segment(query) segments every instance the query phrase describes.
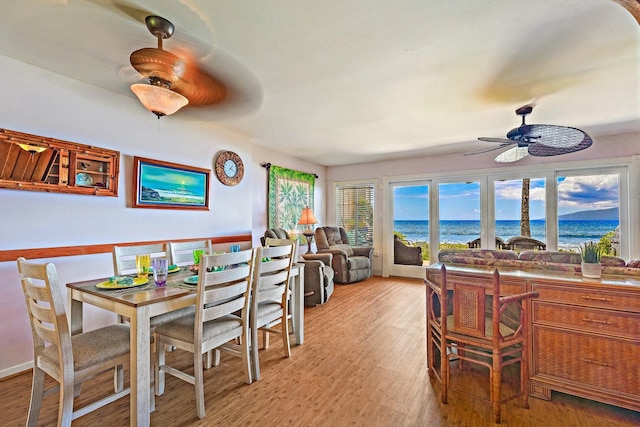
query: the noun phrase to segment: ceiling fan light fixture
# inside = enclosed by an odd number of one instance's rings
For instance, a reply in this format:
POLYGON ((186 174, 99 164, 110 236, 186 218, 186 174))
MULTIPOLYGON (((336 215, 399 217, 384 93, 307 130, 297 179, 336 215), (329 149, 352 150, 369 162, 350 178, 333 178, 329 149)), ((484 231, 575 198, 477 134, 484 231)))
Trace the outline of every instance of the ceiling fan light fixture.
POLYGON ((164 116, 173 114, 189 103, 188 99, 182 95, 168 88, 170 84, 159 79, 150 78, 150 84, 134 84, 130 87, 133 92, 138 98, 145 108, 154 114, 159 118, 164 116))

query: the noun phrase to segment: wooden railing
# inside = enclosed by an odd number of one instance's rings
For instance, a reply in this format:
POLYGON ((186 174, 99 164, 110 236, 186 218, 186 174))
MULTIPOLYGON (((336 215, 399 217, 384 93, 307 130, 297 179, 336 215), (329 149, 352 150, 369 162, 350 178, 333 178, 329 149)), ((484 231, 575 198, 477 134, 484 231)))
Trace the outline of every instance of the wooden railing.
MULTIPOLYGON (((163 243, 169 240, 157 240, 155 241, 133 242, 126 242, 102 244, 82 245, 58 247, 38 248, 18 249, 4 250, 0 251, 0 262, 14 261, 20 257, 24 257, 30 260, 36 259, 83 255, 97 254, 102 253, 111 253, 114 246, 141 245, 163 243)), ((171 241, 183 241, 200 240, 208 238, 212 241, 212 244, 227 243, 233 243, 247 241, 252 241, 252 235, 250 234, 228 236, 181 239, 171 239, 171 241)))

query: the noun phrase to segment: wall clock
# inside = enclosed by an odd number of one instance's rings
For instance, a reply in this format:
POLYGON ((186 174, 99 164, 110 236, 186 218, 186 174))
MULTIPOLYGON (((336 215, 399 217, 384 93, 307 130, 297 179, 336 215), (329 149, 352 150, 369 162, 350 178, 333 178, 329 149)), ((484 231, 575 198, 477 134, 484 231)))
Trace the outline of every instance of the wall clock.
POLYGON ((218 155, 215 164, 215 173, 218 179, 224 184, 230 186, 234 186, 241 182, 244 174, 244 166, 242 160, 235 152, 229 151, 224 151, 218 155))

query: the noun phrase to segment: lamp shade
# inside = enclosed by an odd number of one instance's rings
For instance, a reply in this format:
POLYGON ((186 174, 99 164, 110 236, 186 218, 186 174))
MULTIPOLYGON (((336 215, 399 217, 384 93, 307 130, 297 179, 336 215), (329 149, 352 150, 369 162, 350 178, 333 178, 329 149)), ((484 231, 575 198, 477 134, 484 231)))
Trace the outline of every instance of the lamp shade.
POLYGON ((138 98, 144 107, 160 118, 161 116, 170 115, 176 112, 181 108, 188 104, 188 99, 182 95, 165 87, 149 84, 133 84, 130 88, 138 98))
POLYGON ((298 225, 309 225, 316 224, 319 222, 316 218, 312 210, 309 206, 307 206, 302 210, 300 218, 298 222, 298 225))

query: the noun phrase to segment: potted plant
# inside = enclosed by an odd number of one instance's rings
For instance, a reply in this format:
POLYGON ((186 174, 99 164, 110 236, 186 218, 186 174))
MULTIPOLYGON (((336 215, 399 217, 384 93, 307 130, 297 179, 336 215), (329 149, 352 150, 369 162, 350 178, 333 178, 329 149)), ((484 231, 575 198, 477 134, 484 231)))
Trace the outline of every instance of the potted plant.
POLYGON ((585 243, 578 247, 582 258, 581 269, 583 277, 590 278, 600 278, 602 273, 601 257, 603 252, 596 242, 588 242, 590 243, 585 243))

